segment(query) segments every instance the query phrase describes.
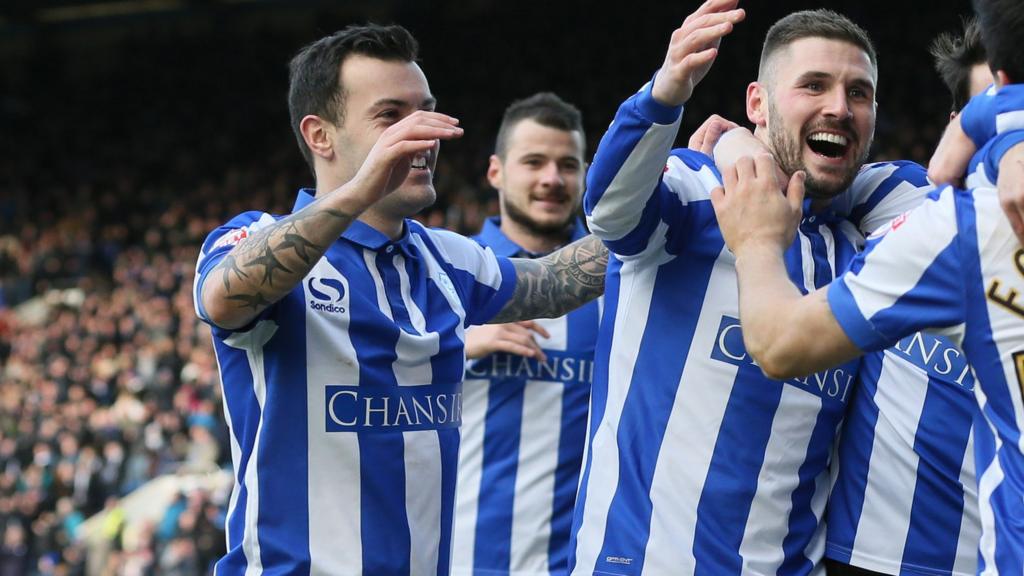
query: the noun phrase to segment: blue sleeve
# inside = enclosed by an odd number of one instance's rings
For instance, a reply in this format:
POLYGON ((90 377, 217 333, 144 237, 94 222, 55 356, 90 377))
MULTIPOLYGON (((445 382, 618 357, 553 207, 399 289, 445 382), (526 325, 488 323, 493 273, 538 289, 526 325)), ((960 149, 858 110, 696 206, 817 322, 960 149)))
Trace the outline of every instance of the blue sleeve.
POLYGON ((588 172, 583 206, 591 231, 604 241, 612 252, 621 255, 633 255, 645 249, 647 240, 662 218, 661 205, 669 193, 662 181, 662 175, 677 132, 682 111, 682 107, 668 107, 656 102, 651 93, 652 81, 620 106, 610 126, 602 138, 588 172))
POLYGON ((1024 129, 1019 130, 1014 130, 1000 134, 986 145, 986 149, 982 150, 981 159, 985 166, 986 173, 991 176, 992 181, 998 179, 999 167, 1000 162, 1007 151, 1024 141, 1024 129))
POLYGON ((1013 130, 1024 129, 1024 84, 1009 84, 997 89, 993 87, 973 97, 964 108, 960 116, 961 125, 964 131, 972 140, 979 149, 997 134, 1001 134, 1013 130))
POLYGON ((954 189, 946 188, 943 192, 932 196, 918 208, 892 222, 887 231, 878 233, 870 241, 866 250, 858 255, 848 271, 839 277, 828 289, 828 301, 833 314, 852 342, 865 352, 884 349, 906 336, 925 329, 955 326, 964 320, 964 292, 957 238, 958 231, 954 189))

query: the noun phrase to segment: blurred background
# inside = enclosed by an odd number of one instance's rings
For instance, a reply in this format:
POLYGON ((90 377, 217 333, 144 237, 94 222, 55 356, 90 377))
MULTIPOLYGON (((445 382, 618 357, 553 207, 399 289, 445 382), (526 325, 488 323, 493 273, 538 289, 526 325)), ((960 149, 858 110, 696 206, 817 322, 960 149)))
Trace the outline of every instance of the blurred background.
MULTIPOLYGON (((696 6, 697 1, 616 3, 473 0, 448 1, 178 0, 1 0, 0 5, 0 576, 31 574, 205 574, 224 548, 223 524, 231 486, 231 445, 223 417, 217 371, 208 329, 195 319, 190 291, 200 243, 208 232, 234 214, 251 209, 285 213, 299 187, 314 185, 290 132, 286 111, 287 59, 303 45, 353 22, 400 23, 411 30, 421 42, 421 62, 442 111, 460 117, 466 136, 443 147, 437 171, 438 203, 419 217, 430 224, 472 234, 498 207, 484 176, 502 111, 509 101, 551 89, 583 110, 590 157, 618 104, 648 80, 660 64, 669 35, 696 6)), ((825 6, 841 11, 869 30, 880 52, 879 113, 873 158, 926 160, 948 117, 950 99, 935 73, 926 49, 938 32, 958 30, 970 1, 896 2, 891 1, 745 2, 749 17, 723 45, 719 59, 688 105, 679 144, 712 112, 743 123, 745 85, 754 78, 763 34, 776 19, 794 10, 825 6)))

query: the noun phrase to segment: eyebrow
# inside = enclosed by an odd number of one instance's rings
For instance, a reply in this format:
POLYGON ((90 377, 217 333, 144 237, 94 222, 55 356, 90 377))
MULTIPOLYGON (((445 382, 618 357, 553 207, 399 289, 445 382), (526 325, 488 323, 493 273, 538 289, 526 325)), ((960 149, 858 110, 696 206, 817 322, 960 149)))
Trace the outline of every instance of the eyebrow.
MULTIPOLYGON (((830 80, 834 78, 833 75, 825 72, 817 71, 809 71, 799 76, 796 80, 797 83, 801 83, 813 80, 830 80)), ((873 91, 875 87, 872 81, 861 78, 856 78, 850 82, 852 85, 873 91)))
MULTIPOLYGON (((385 98, 375 101, 371 107, 371 109, 376 109, 388 106, 405 107, 410 107, 411 105, 408 101, 394 98, 385 98)), ((429 96, 422 101, 419 106, 420 109, 430 108, 436 105, 437 100, 433 96, 429 96)))

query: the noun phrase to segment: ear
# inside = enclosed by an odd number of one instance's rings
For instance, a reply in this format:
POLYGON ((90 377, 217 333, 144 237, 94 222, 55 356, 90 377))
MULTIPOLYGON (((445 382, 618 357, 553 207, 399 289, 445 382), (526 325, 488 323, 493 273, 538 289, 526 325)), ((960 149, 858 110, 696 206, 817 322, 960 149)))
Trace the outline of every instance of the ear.
POLYGON ((489 164, 487 172, 487 177, 488 181, 492 187, 498 190, 502 189, 503 171, 502 160, 497 155, 492 154, 489 159, 489 164))
POLYGON ((746 109, 748 120, 757 127, 765 127, 767 123, 767 115, 768 99, 767 88, 761 83, 756 81, 750 83, 747 88, 746 95, 746 109))
POLYGON ((1008 84, 1012 83, 1011 79, 1008 76, 1004 70, 997 70, 995 73, 994 79, 997 86, 1000 88, 1008 84))
POLYGON ((299 128, 306 145, 308 146, 314 157, 319 157, 329 161, 333 159, 334 153, 333 145, 334 135, 334 128, 331 123, 316 115, 306 115, 300 122, 299 128))

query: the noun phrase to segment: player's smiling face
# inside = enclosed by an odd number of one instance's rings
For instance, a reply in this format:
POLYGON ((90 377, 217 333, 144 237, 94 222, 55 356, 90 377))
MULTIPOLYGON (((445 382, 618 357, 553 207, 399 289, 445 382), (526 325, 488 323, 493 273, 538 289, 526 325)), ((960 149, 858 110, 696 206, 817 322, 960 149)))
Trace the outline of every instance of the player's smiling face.
POLYGON ((488 179, 492 186, 501 191, 500 197, 503 220, 507 218, 526 229, 542 235, 563 233, 571 223, 580 200, 584 176, 582 135, 577 131, 567 131, 542 125, 528 118, 518 122, 509 132, 504 161, 492 155, 488 172, 488 179))
MULTIPOLYGON (((341 67, 341 83, 344 91, 343 116, 334 149, 340 160, 341 182, 346 182, 354 177, 383 131, 417 110, 434 110, 435 102, 423 71, 413 62, 383 60, 358 54, 347 57, 341 67)), ((379 202, 380 207, 400 217, 410 216, 434 202, 436 195, 433 185, 433 175, 440 143, 436 142, 432 149, 415 157, 408 177, 397 190, 379 202)))
POLYGON ((792 42, 775 54, 766 97, 760 102, 763 124, 771 147, 781 168, 789 175, 800 169, 808 172, 807 187, 809 197, 833 197, 847 188, 866 159, 874 133, 876 109, 875 92, 876 71, 865 51, 852 43, 809 36, 792 42))

